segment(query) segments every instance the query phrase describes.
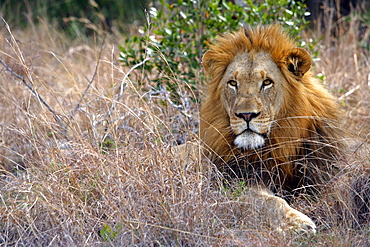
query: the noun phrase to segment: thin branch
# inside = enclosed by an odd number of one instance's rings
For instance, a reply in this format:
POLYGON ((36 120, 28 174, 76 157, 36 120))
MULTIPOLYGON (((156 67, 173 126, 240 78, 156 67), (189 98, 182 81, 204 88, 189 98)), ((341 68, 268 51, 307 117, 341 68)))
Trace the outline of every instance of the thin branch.
MULTIPOLYGON (((104 121, 108 121, 106 122, 109 124, 113 122, 114 121, 109 121, 109 119, 113 112, 117 104, 122 97, 125 89, 126 83, 126 81, 131 72, 135 70, 138 67, 142 65, 147 61, 151 59, 149 58, 147 58, 135 65, 126 73, 120 84, 119 89, 119 93, 116 100, 114 101, 113 102, 109 111, 107 115, 106 114, 106 118, 96 122, 94 125, 94 127, 95 127, 104 121)), ((103 141, 106 137, 108 128, 108 125, 105 127, 104 135, 103 133, 102 138, 103 141)))
MULTIPOLYGON (((32 85, 32 84, 28 83, 25 78, 19 75, 15 72, 1 59, 0 58, 0 62, 5 68, 8 71, 15 77, 21 80, 22 83, 29 89, 33 96, 35 96, 53 115, 55 119, 58 123, 62 129, 64 137, 67 138, 66 129, 67 128, 64 128, 63 122, 61 118, 57 112, 53 110, 51 106, 39 95, 32 85)), ((13 42, 19 53, 20 60, 22 61, 24 67, 24 59, 19 48, 17 43, 14 37, 8 24, 5 20, 6 19, 2 18, 7 30, 11 36, 13 42)))
POLYGON ((356 154, 362 147, 363 146, 364 146, 366 142, 367 144, 370 139, 370 133, 369 133, 365 136, 365 140, 363 141, 362 142, 356 149, 353 153, 354 154, 356 154))
POLYGON ((63 134, 66 135, 65 127, 63 125, 62 119, 59 117, 57 112, 53 110, 49 104, 40 96, 30 83, 27 82, 24 78, 13 71, 4 61, 0 59, 0 63, 4 66, 6 70, 10 72, 13 76, 21 80, 22 82, 30 91, 41 103, 45 105, 47 109, 51 112, 58 123, 62 128, 63 130, 63 134))
POLYGON ((105 42, 105 37, 102 45, 103 46, 101 46, 97 61, 96 65, 95 70, 92 77, 89 81, 87 86, 80 99, 78 103, 74 109, 71 115, 70 115, 68 123, 67 123, 65 128, 67 129, 70 123, 70 122, 74 117, 79 108, 80 108, 82 101, 86 95, 93 81, 94 81, 97 74, 97 73, 101 58, 103 49, 105 42))
POLYGON ((182 105, 179 105, 172 101, 170 97, 170 92, 167 91, 163 88, 160 89, 160 90, 154 93, 149 93, 149 97, 151 98, 155 98, 160 99, 167 101, 170 105, 172 107, 178 111, 186 117, 190 119, 192 119, 192 115, 188 113, 187 105, 186 102, 186 98, 188 98, 184 95, 181 95, 183 100, 184 98, 185 100, 182 105), (164 96, 158 96, 152 95, 156 93, 157 94, 161 94, 164 96))
MULTIPOLYGON (((109 118, 113 112, 117 104, 122 97, 125 88, 126 82, 126 81, 131 72, 137 68, 138 67, 142 65, 147 61, 151 59, 149 58, 147 58, 145 59, 139 63, 133 66, 125 75, 119 87, 119 91, 120 91, 117 97, 116 101, 113 102, 109 112, 107 115, 107 118, 109 118)), ((100 120, 99 124, 101 122, 100 120)))
POLYGON ((359 89, 360 89, 360 85, 358 84, 357 86, 351 89, 347 92, 341 96, 340 95, 339 100, 343 100, 344 99, 350 95, 352 94, 359 89))

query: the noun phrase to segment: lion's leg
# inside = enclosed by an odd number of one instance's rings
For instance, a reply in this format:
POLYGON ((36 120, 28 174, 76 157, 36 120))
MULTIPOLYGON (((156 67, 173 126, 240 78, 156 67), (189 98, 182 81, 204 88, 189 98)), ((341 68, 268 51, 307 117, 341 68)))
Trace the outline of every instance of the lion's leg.
POLYGON ((274 195, 270 192, 266 190, 260 189, 252 189, 250 192, 255 201, 253 201, 259 205, 255 206, 259 208, 264 211, 262 213, 268 217, 271 224, 277 229, 284 231, 289 230, 293 230, 299 233, 316 233, 316 225, 309 217, 295 209, 289 206, 287 202, 283 199, 279 197, 274 195))
MULTIPOLYGON (((238 199, 248 205, 249 209, 255 212, 258 216, 257 218, 263 217, 263 221, 267 220, 271 226, 279 230, 285 231, 288 230, 293 230, 297 232, 308 233, 316 233, 316 225, 308 216, 289 206, 285 200, 279 197, 274 195, 269 190, 253 188, 254 189, 249 189, 247 193, 238 199)), ((185 161, 189 160, 198 160, 203 151, 197 143, 187 143, 173 148, 173 151, 175 156, 185 161)))

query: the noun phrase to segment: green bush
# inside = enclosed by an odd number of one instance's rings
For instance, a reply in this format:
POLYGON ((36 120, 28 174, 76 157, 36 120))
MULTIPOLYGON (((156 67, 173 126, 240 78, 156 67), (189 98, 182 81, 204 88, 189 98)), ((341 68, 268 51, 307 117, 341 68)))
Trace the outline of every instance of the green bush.
POLYGON ((299 32, 309 24, 305 18, 307 14, 304 4, 299 1, 289 0, 271 0, 257 1, 247 0, 243 7, 227 1, 213 0, 179 0, 171 4, 167 4, 164 0, 160 0, 160 8, 150 7, 148 14, 148 25, 140 30, 141 35, 129 37, 121 48, 120 59, 125 66, 131 67, 149 58, 140 74, 144 78, 149 78, 149 84, 158 90, 163 86, 176 97, 178 88, 178 81, 188 84, 194 89, 200 81, 199 71, 202 55, 208 43, 216 36, 227 31, 237 30, 244 24, 250 25, 279 23, 294 37, 299 37, 299 32))

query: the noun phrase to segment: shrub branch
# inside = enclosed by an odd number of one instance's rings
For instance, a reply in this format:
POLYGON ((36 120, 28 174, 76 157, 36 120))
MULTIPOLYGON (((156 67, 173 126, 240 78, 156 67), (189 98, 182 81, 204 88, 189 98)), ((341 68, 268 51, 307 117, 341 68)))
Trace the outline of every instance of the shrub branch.
POLYGON ((97 74, 97 73, 101 58, 103 49, 105 42, 105 37, 102 45, 100 49, 99 55, 98 56, 97 61, 93 75, 90 80, 86 78, 88 80, 88 84, 81 97, 79 101, 73 111, 69 118, 69 122, 66 125, 66 129, 67 129, 70 123, 70 122, 74 117, 74 116, 79 109, 83 100, 86 95, 88 91, 91 86, 92 82, 94 81, 97 74))
POLYGON ((122 97, 125 89, 126 83, 126 81, 128 77, 134 70, 142 65, 150 59, 151 58, 147 58, 132 67, 131 68, 125 75, 119 87, 119 93, 117 97, 116 101, 113 102, 109 112, 107 116, 107 118, 109 118, 113 112, 115 108, 117 103, 122 97))
POLYGON ((54 110, 52 108, 34 88, 31 84, 27 82, 25 78, 21 76, 16 73, 1 59, 0 58, 0 63, 4 66, 6 70, 10 72, 13 76, 21 80, 22 83, 29 89, 33 96, 35 96, 42 104, 46 106, 46 107, 53 115, 55 119, 62 128, 63 130, 63 135, 66 136, 66 129, 63 124, 61 117, 59 117, 59 114, 54 110))

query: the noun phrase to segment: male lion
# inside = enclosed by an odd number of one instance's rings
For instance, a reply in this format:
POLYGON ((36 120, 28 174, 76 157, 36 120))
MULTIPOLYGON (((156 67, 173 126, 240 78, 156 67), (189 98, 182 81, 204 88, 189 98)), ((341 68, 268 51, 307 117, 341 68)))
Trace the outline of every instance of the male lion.
MULTIPOLYGON (((295 42, 277 25, 248 27, 234 33, 229 33, 217 39, 203 57, 203 65, 210 78, 207 97, 201 108, 200 136, 208 156, 216 166, 230 178, 243 178, 251 185, 261 185, 265 188, 280 193, 296 191, 300 189, 301 193, 307 187, 316 189, 327 181, 334 170, 333 162, 340 152, 337 121, 340 111, 335 101, 328 91, 308 72, 311 66, 311 58, 308 52, 301 48, 297 48, 295 42)), ((274 196, 265 190, 257 190, 259 195, 272 210, 279 211, 287 221, 286 226, 315 233, 315 224, 305 215, 293 209, 281 198, 274 196)))

